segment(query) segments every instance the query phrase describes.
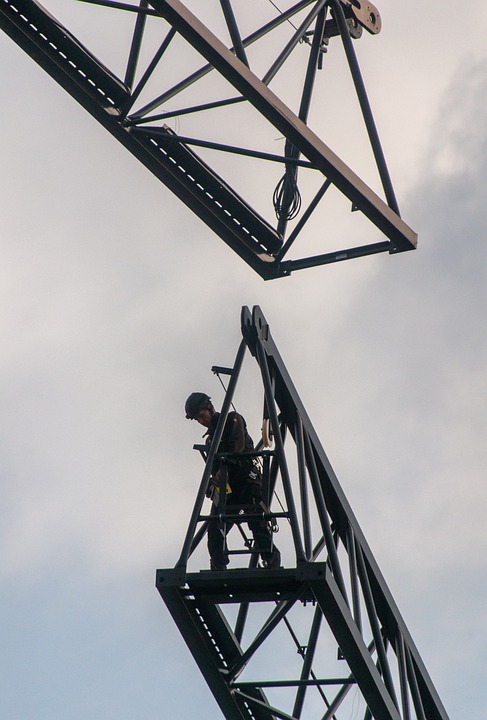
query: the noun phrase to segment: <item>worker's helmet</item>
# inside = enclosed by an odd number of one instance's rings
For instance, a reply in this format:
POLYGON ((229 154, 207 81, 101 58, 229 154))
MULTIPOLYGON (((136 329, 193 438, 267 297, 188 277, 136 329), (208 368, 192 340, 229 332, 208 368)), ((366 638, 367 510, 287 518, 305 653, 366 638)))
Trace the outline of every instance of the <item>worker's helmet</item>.
POLYGON ((194 419, 198 415, 199 411, 207 407, 212 407, 211 398, 207 394, 200 392, 193 392, 187 399, 185 405, 185 411, 187 419, 194 419))

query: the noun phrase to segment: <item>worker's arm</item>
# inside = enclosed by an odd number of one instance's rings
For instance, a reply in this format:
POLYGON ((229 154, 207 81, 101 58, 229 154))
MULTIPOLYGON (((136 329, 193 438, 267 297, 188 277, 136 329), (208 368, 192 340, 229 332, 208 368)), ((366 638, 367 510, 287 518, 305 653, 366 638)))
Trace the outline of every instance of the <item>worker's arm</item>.
POLYGON ((233 412, 228 415, 228 417, 225 429, 225 451, 229 453, 242 453, 245 448, 246 427, 245 422, 242 416, 233 412))

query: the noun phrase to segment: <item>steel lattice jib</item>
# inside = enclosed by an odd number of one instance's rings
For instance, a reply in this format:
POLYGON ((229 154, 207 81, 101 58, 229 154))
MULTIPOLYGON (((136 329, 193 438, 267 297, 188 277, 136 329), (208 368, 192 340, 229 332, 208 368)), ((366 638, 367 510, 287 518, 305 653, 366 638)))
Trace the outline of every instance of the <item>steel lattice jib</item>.
MULTIPOLYGON (((350 0, 302 0, 296 3, 283 1, 279 12, 263 1, 249 6, 225 0, 208 7, 194 1, 187 7, 177 0, 144 0, 139 4, 71 0, 62 7, 70 26, 57 19, 35 0, 3 0, 0 4, 0 25, 15 41, 265 280, 288 275, 295 270, 381 252, 396 253, 416 248, 417 236, 402 220, 353 45, 360 40, 364 27, 367 40, 381 28, 379 11, 370 3, 357 3, 350 0), (378 186, 375 190, 325 142, 334 103, 340 123, 339 98, 330 103, 320 72, 339 51, 342 45, 358 100, 357 108, 378 186), (313 254, 290 258, 304 240, 313 254), (349 237, 356 234, 360 244, 351 247, 349 237), (100 30, 108 48, 100 52, 100 30), (359 217, 370 221, 365 232, 359 217)), ((347 136, 345 151, 349 152, 356 137, 347 136)))
MULTIPOLYGON (((227 720, 270 720, 274 718, 318 720, 346 719, 360 711, 366 720, 445 720, 449 719, 423 663, 280 356, 262 312, 256 306, 252 313, 244 307, 242 315, 243 336, 233 368, 215 368, 230 377, 219 420, 221 429, 243 381, 242 368, 248 351, 255 358, 262 381, 264 416, 274 441, 270 449, 259 443, 255 452, 262 457, 268 511, 262 517, 277 520, 281 527, 278 544, 283 554, 283 567, 273 570, 259 568, 252 544, 232 528, 230 570, 215 571, 192 569, 209 523, 218 519, 204 511, 206 492, 219 440, 216 432, 211 446, 204 451, 205 466, 181 554, 174 568, 157 571, 157 587, 227 720)), ((225 522, 225 510, 218 506, 221 522, 225 522)))

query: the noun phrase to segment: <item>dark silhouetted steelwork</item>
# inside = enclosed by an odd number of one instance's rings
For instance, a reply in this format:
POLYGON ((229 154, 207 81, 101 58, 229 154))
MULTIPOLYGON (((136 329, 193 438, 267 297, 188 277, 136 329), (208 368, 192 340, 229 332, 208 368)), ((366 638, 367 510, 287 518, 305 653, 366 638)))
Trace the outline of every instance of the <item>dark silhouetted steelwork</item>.
MULTIPOLYGON (((212 691, 226 720, 297 720, 301 718, 325 720, 358 717, 358 709, 351 713, 352 696, 359 694, 364 720, 449 720, 422 661, 281 358, 261 310, 242 308, 242 340, 232 369, 213 368, 230 376, 212 446, 196 446, 207 460, 180 557, 174 569, 157 570, 156 585, 212 691), (224 423, 242 378, 242 367, 248 352, 255 358, 261 375, 264 401, 265 434, 275 438, 271 450, 259 443, 254 454, 262 458, 267 495, 261 517, 281 524, 279 547, 283 553, 283 567, 276 570, 259 569, 252 545, 243 532, 242 549, 229 550, 234 562, 248 552, 248 568, 231 566, 225 572, 187 569, 210 521, 226 522, 228 510, 219 506, 220 518, 203 513, 203 504, 224 423), (275 512, 270 499, 280 497, 281 508, 275 512), (290 542, 282 544, 285 531, 290 542)), ((237 532, 228 541, 234 547, 237 532)))
POLYGON ((377 34, 381 27, 379 11, 370 3, 357 0, 303 0, 292 5, 283 0, 285 8, 246 37, 242 33, 237 11, 249 13, 229 0, 215 0, 215 13, 220 13, 231 44, 230 49, 178 0, 140 0, 139 4, 101 0, 69 0, 85 6, 87 14, 102 10, 133 19, 132 37, 128 46, 118 48, 125 57, 123 78, 104 64, 71 32, 34 0, 3 0, 0 4, 0 26, 18 44, 239 255, 266 280, 287 275, 295 270, 381 252, 395 253, 416 248, 416 234, 402 221, 351 39, 359 39, 364 28, 371 34, 377 34), (384 200, 341 160, 307 124, 317 77, 331 38, 341 36, 384 194, 384 200), (359 247, 330 248, 330 237, 335 245, 335 233, 327 232, 328 239, 318 254, 290 259, 289 252, 332 186, 348 198, 351 208, 365 215, 385 238, 359 247), (248 110, 253 106, 258 118, 277 130, 284 144, 283 153, 260 148, 257 130, 254 148, 235 143, 221 141, 229 126, 219 113, 239 104, 248 110), (209 164, 215 153, 254 158, 260 194, 269 196, 265 213, 254 208, 257 202, 246 199, 247 191, 237 191, 244 173, 232 165, 227 180, 209 164), (286 72, 285 63, 299 51, 309 53, 296 111, 269 87, 279 73, 286 72), (248 51, 260 40, 270 47, 270 39, 287 27, 293 30, 283 46, 281 38, 270 65, 262 72, 253 68, 248 51), (212 73, 222 75, 232 95, 189 102, 184 91, 200 92, 201 82, 212 73), (178 133, 164 124, 170 118, 208 118, 211 112, 211 132, 197 123, 193 133, 178 133), (284 175, 276 187, 265 188, 261 164, 284 165, 284 175), (204 62, 197 70, 178 72, 185 51, 200 54, 204 62), (160 40, 158 47, 151 46, 146 36, 154 37, 154 23, 160 40), (301 206, 303 184, 309 197, 301 206), (203 148, 205 160, 190 147, 203 148), (310 191, 314 178, 318 178, 316 191, 310 191), (169 56, 177 42, 177 57, 169 56), (272 216, 273 204, 278 221, 272 216))

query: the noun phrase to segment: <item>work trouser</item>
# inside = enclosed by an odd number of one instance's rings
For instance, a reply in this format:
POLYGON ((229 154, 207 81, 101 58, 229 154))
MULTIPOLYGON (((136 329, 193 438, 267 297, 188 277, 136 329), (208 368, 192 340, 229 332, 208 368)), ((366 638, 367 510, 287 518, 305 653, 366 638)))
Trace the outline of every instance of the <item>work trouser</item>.
MULTIPOLYGON (((208 530, 208 547, 212 568, 217 569, 223 569, 229 564, 229 558, 226 549, 226 535, 237 520, 229 520, 222 516, 221 520, 210 520, 208 530)), ((227 496, 227 503, 223 515, 237 515, 243 506, 254 506, 256 515, 262 513, 260 502, 261 498, 255 495, 255 485, 244 481, 227 496)), ((272 558, 275 550, 272 539, 272 533, 266 520, 256 517, 255 520, 251 519, 245 520, 253 536, 255 548, 265 561, 269 562, 272 558)), ((218 516, 221 510, 218 506, 213 505, 211 515, 218 516)))

